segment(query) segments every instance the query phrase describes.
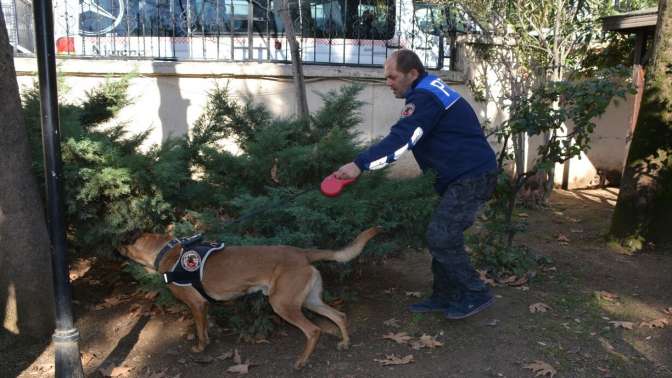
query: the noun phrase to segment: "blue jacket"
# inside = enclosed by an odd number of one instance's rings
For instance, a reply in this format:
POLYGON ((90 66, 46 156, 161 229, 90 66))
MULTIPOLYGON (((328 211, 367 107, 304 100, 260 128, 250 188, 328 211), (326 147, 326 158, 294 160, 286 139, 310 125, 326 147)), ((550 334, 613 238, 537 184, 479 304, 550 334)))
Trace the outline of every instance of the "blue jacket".
POLYGON ((496 170, 496 157, 481 129, 477 116, 466 100, 435 76, 426 74, 417 79, 405 95, 406 102, 399 121, 391 127, 390 133, 378 143, 359 154, 354 162, 362 170, 373 170, 382 168, 395 161, 407 150, 412 150, 417 163, 423 171, 434 170, 438 176, 435 186, 438 193, 442 194, 450 183, 462 178, 484 174, 496 170))

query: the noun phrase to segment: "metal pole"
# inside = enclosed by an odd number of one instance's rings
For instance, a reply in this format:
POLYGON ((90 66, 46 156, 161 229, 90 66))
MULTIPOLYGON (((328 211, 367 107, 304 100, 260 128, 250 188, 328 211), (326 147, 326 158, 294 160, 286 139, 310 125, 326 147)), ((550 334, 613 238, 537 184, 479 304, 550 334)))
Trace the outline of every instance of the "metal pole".
POLYGON ((71 305, 71 295, 66 254, 65 230, 62 197, 62 166, 61 162, 57 91, 54 44, 52 4, 51 0, 38 0, 33 3, 35 26, 36 43, 41 107, 41 114, 47 195, 47 217, 52 248, 52 262, 55 302, 55 331, 52 337, 55 345, 55 377, 84 377, 78 347, 79 331, 74 327, 71 305))

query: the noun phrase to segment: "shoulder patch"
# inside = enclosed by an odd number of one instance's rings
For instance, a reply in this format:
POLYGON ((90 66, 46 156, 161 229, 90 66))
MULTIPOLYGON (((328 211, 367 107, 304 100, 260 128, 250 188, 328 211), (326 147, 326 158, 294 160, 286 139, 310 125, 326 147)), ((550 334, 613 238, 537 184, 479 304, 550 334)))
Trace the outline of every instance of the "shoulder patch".
POLYGON ((182 254, 180 261, 181 265, 183 269, 189 272, 193 272, 199 269, 201 261, 200 255, 194 250, 190 250, 182 254))
POLYGON ((404 118, 409 116, 413 114, 415 110, 415 106, 413 103, 409 103, 405 105, 401 113, 401 118, 404 118))

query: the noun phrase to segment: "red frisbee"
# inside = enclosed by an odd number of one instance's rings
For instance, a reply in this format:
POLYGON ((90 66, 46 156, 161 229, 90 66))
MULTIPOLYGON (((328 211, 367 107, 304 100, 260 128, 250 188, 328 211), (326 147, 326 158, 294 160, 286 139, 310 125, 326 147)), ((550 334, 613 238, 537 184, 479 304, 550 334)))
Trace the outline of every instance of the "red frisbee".
POLYGON ((337 179, 333 174, 326 177, 322 182, 320 186, 321 192, 326 196, 330 197, 334 197, 338 196, 344 187, 349 184, 355 181, 357 179, 337 179))

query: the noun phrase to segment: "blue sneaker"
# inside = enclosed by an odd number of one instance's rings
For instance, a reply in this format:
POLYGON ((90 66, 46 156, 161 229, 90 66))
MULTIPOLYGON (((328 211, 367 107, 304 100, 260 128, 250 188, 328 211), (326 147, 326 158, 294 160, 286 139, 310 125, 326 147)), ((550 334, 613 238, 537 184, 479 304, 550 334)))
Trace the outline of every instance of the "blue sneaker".
POLYGON ((463 319, 476 314, 490 307, 494 302, 494 298, 490 292, 478 293, 471 292, 464 295, 461 301, 457 302, 451 302, 444 312, 446 319, 455 320, 463 319))
POLYGON ((430 297, 420 302, 415 303, 408 306, 409 311, 413 313, 443 312, 448 310, 448 300, 440 300, 434 297, 430 297))

